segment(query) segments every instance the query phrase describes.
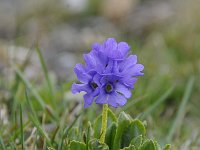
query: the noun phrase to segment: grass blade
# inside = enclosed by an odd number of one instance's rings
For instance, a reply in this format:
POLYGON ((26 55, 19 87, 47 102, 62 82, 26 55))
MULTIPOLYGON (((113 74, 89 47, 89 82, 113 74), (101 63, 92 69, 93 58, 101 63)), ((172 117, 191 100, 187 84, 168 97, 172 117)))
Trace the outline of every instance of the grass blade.
POLYGON ((13 66, 14 69, 17 74, 23 83, 29 88, 33 95, 36 99, 42 108, 45 109, 45 105, 44 101, 38 93, 33 87, 30 82, 26 79, 20 70, 15 66, 13 66))
POLYGON ((42 136, 45 138, 46 142, 49 146, 53 146, 52 145, 50 141, 50 139, 47 134, 42 128, 40 124, 36 118, 35 119, 33 115, 29 115, 29 117, 32 122, 42 136))
POLYGON ((51 102, 55 107, 54 97, 52 85, 50 80, 48 70, 45 63, 44 58, 41 52, 41 51, 37 45, 36 49, 40 62, 42 66, 42 67, 45 77, 48 87, 49 91, 49 97, 51 101, 51 102))
POLYGON ((22 150, 24 150, 24 139, 23 126, 22 112, 22 106, 20 104, 20 122, 21 136, 21 140, 22 150))
MULTIPOLYGON (((14 142, 15 140, 21 132, 21 128, 16 128, 14 131, 13 135, 10 136, 9 140, 10 142, 14 142)), ((23 130, 25 130, 29 124, 30 122, 31 121, 26 121, 28 122, 24 123, 23 128, 23 130)))
POLYGON ((33 87, 30 82, 26 79, 20 70, 15 66, 13 66, 14 69, 17 74, 20 78, 21 80, 25 85, 31 92, 38 102, 43 110, 45 110, 54 120, 58 120, 58 115, 52 112, 51 110, 52 110, 50 106, 46 104, 45 103, 44 101, 38 93, 33 87))
POLYGON ((175 131, 178 132, 177 130, 179 126, 180 127, 182 121, 183 121, 185 113, 185 108, 188 101, 190 97, 194 83, 195 79, 194 77, 191 77, 188 82, 185 90, 183 98, 180 105, 174 121, 171 128, 170 129, 169 133, 166 139, 167 142, 171 142, 174 135, 175 135, 175 131))
POLYGON ((17 150, 16 146, 15 146, 14 142, 10 142, 9 146, 10 144, 10 149, 13 150, 17 150))
POLYGON ((25 95, 28 107, 29 107, 29 111, 30 110, 32 115, 36 118, 37 118, 36 112, 35 111, 32 105, 32 103, 31 103, 29 98, 27 88, 25 91, 25 95))
POLYGON ((2 150, 6 150, 6 147, 0 135, 0 144, 2 148, 2 150))
POLYGON ((46 142, 50 147, 51 145, 50 139, 47 134, 42 128, 37 118, 36 114, 32 105, 29 99, 28 94, 26 89, 26 99, 29 109, 31 110, 31 114, 29 116, 31 117, 29 117, 32 122, 39 132, 45 139, 46 142))
MULTIPOLYGON (((127 104, 129 105, 126 105, 123 107, 122 108, 123 111, 126 111, 133 107, 133 105, 134 105, 147 97, 147 95, 146 95, 139 97, 133 100, 129 103, 127 104)), ((120 110, 120 112, 121 112, 121 111, 120 110)))
POLYGON ((61 139, 58 150, 62 150, 64 138, 68 135, 68 133, 73 126, 76 122, 78 119, 80 115, 80 114, 76 116, 74 120, 69 127, 66 127, 62 135, 61 139))
POLYGON ((88 128, 87 133, 86 146, 86 150, 89 150, 89 142, 91 137, 90 136, 91 128, 91 124, 92 123, 88 122, 88 128))
POLYGON ((157 107, 167 99, 167 97, 169 97, 172 93, 174 90, 175 86, 174 85, 166 91, 157 101, 154 101, 156 102, 152 104, 140 117, 140 119, 144 120, 142 119, 144 119, 155 110, 156 110, 157 107))

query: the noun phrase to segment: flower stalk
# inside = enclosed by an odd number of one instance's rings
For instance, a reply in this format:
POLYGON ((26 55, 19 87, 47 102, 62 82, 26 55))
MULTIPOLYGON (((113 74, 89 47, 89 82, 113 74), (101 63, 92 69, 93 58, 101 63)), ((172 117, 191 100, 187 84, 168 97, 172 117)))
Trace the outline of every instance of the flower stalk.
POLYGON ((107 116, 108 108, 108 104, 104 104, 103 106, 102 115, 102 124, 101 131, 100 142, 103 143, 104 143, 105 139, 106 132, 107 126, 107 116))

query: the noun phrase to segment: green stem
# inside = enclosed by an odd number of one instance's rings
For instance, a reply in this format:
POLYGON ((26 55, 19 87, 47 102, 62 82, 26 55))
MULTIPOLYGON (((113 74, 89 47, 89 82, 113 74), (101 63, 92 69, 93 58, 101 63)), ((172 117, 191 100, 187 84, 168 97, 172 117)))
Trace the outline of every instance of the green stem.
POLYGON ((103 106, 102 115, 102 124, 101 131, 100 142, 103 143, 104 143, 105 139, 107 124, 107 118, 108 104, 104 104, 103 106))

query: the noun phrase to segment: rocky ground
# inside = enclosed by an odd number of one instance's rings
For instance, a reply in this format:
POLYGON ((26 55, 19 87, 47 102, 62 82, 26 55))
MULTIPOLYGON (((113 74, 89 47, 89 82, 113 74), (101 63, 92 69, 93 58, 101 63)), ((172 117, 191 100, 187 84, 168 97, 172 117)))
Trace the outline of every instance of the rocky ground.
MULTIPOLYGON (((106 1, 99 3, 92 2, 88 0, 76 0, 78 1, 62 0, 57 1, 49 0, 40 1, 38 0, 32 0, 28 1, 22 0, 2 0, 0 3, 0 48, 1 52, 0 57, 4 57, 1 60, 1 69, 7 63, 8 59, 12 59, 13 63, 17 63, 20 61, 25 59, 25 55, 30 49, 34 51, 34 44, 38 43, 43 52, 46 61, 48 65, 48 68, 58 75, 61 79, 69 78, 73 78, 73 66, 80 61, 80 57, 83 53, 87 53, 90 49, 90 45, 94 42, 98 41, 100 42, 109 37, 113 37, 124 40, 128 39, 133 41, 136 40, 146 39, 147 34, 157 26, 159 26, 169 21, 174 12, 174 9, 171 1, 151 1, 125 0, 123 2, 119 0, 117 2, 112 0, 106 1)), ((29 69, 30 74, 33 69, 29 69)), ((36 60, 33 64, 37 64, 36 60)))

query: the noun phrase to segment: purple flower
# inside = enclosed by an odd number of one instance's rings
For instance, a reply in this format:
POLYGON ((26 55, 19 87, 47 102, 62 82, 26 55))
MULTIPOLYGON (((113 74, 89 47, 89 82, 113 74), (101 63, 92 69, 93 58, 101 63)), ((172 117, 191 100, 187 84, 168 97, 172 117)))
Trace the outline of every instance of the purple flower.
MULTIPOLYGON (((106 75, 102 77, 100 81, 101 85, 101 86, 98 97, 97 96, 96 103, 99 104, 109 104, 110 106, 117 107, 122 106, 126 104, 127 100, 126 98, 130 98, 131 96, 131 92, 129 88, 123 82, 123 78, 118 76, 112 75, 106 75)), ((135 79, 134 81, 136 81, 135 79)))
POLYGON ((130 46, 125 42, 123 42, 117 43, 115 39, 113 38, 108 38, 102 45, 98 43, 93 44, 92 49, 97 51, 114 60, 122 60, 127 56, 129 49, 130 51, 130 46))
POLYGON ((131 91, 134 87, 134 85, 137 80, 136 76, 141 76, 144 74, 141 72, 144 68, 144 66, 140 64, 137 64, 137 55, 132 55, 128 56, 128 54, 130 47, 126 42, 122 42, 118 43, 112 38, 108 38, 102 45, 98 43, 93 44, 92 49, 90 53, 84 55, 84 59, 86 63, 85 65, 79 64, 75 65, 74 72, 76 73, 78 80, 82 83, 78 84, 74 83, 72 86, 72 92, 77 93, 83 91, 87 93, 84 96, 84 102, 85 100, 84 107, 86 108, 90 106, 94 100, 98 104, 108 104, 113 107, 117 107, 125 105, 127 101, 127 99, 131 97, 131 91))
POLYGON ((78 79, 81 83, 82 84, 77 84, 75 82, 72 86, 72 93, 81 93, 79 92, 83 91, 87 93, 84 95, 84 106, 85 108, 89 107, 92 103, 94 98, 95 97, 99 94, 99 90, 100 84, 99 85, 100 76, 93 71, 88 72, 86 68, 81 64, 77 64, 74 69, 74 71, 76 74, 78 79))

